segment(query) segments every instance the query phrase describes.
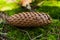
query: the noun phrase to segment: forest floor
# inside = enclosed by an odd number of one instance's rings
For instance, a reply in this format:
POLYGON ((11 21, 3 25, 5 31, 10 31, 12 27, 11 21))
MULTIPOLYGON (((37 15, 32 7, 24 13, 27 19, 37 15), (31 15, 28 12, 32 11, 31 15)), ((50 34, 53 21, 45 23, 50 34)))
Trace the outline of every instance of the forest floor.
MULTIPOLYGON (((38 8, 36 8, 36 11, 40 12, 44 12, 49 14, 52 18, 52 23, 48 25, 35 28, 24 28, 26 29, 22 28, 19 28, 11 26, 7 26, 8 33, 7 34, 8 40, 60 40, 60 7, 52 6, 42 6, 38 8), (25 33, 24 31, 25 29, 25 33)), ((25 10, 22 9, 21 11, 21 8, 19 9, 20 8, 9 11, 5 11, 8 13, 10 14, 8 15, 12 15, 12 13, 24 12, 23 11, 25 10)), ((0 24, 1 29, 2 28, 2 24, 0 24)), ((45 4, 44 3, 44 5, 45 5, 45 4)))

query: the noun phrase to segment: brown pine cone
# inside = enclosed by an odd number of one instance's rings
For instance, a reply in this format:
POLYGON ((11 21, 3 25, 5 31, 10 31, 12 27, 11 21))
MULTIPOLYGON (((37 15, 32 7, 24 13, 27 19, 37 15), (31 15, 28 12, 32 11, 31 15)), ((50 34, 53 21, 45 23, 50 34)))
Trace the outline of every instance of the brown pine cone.
POLYGON ((45 25, 51 23, 51 18, 48 14, 36 12, 21 12, 23 13, 15 14, 13 15, 5 19, 8 19, 6 20, 8 24, 21 27, 35 27, 45 25))

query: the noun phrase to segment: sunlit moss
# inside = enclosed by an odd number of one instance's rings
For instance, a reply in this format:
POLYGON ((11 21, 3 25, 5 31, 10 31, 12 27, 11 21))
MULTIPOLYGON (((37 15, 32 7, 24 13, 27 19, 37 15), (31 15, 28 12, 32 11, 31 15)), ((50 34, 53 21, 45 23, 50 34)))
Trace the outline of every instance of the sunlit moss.
POLYGON ((0 3, 0 11, 3 11, 15 9, 19 7, 17 3, 20 1, 18 0, 15 1, 11 0, 12 1, 5 0, 1 0, 0 3))

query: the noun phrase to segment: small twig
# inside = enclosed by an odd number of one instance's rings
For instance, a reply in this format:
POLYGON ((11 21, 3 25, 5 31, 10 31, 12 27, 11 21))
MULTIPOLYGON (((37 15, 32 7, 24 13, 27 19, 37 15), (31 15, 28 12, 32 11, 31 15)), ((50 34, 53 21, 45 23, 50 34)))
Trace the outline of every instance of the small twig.
POLYGON ((45 1, 43 1, 38 4, 39 6, 43 4, 45 1))
POLYGON ((58 32, 57 36, 58 34, 58 40, 60 40, 60 32, 58 32))
POLYGON ((19 29, 24 32, 28 35, 28 36, 30 40, 32 39, 27 31, 25 30, 19 29))
POLYGON ((0 31, 0 39, 3 40, 7 40, 7 33, 1 33, 0 31))
POLYGON ((2 35, 6 36, 8 34, 6 33, 1 33, 0 31, 0 35, 2 35))
POLYGON ((42 36, 44 34, 41 34, 37 36, 30 40, 35 40, 37 38, 42 36))
POLYGON ((0 40, 6 40, 8 39, 4 38, 0 37, 0 40))
POLYGON ((60 40, 60 37, 58 33, 58 38, 56 39, 60 40))

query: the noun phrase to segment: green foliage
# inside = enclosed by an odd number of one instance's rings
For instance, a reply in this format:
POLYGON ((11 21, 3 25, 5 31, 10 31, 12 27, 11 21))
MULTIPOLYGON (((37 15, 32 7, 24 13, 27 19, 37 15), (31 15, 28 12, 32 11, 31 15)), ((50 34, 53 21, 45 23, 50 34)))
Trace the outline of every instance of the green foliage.
POLYGON ((44 6, 37 8, 36 11, 43 12, 50 14, 51 17, 57 19, 59 19, 60 17, 60 7, 51 6, 53 7, 49 6, 44 6))
POLYGON ((19 7, 17 3, 18 2, 20 1, 18 0, 15 1, 11 0, 12 1, 4 0, 0 0, 0 11, 3 11, 15 9, 19 7))
POLYGON ((60 7, 60 1, 45 1, 43 5, 46 6, 55 6, 60 7))

